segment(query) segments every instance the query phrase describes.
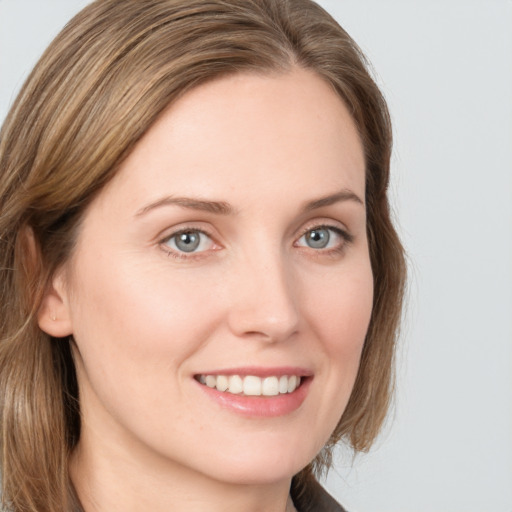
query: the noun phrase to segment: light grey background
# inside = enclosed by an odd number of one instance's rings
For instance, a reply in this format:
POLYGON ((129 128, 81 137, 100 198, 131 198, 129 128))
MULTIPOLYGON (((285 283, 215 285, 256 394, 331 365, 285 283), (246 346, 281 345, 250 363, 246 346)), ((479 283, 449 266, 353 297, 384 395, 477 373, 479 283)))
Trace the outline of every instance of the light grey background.
MULTIPOLYGON (((352 512, 512 512, 512 0, 320 0, 369 55, 391 108, 395 129, 393 196, 402 236, 410 258, 410 284, 409 303, 398 360, 398 386, 395 411, 372 452, 355 458, 341 450, 326 486, 352 512)), ((70 17, 86 4, 88 0, 0 0, 0 121, 5 115, 14 95, 45 46, 70 17)))

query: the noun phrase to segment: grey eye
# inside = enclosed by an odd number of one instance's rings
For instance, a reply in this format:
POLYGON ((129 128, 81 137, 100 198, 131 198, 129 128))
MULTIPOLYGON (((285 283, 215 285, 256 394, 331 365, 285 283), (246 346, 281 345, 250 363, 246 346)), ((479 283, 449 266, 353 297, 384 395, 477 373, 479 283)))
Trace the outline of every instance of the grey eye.
POLYGON ((192 228, 179 231, 171 235, 161 242, 167 247, 167 250, 169 254, 184 258, 188 255, 197 254, 214 250, 216 247, 215 243, 209 235, 200 229, 194 229, 192 228))
POLYGON ((333 226, 320 225, 305 232, 296 243, 297 246, 304 247, 320 251, 325 249, 327 250, 342 249, 345 245, 352 242, 352 236, 341 229, 337 227, 333 226))
POLYGON ((314 249, 322 249, 327 247, 331 238, 330 229, 326 228, 316 228, 311 230, 304 235, 304 240, 306 244, 310 247, 314 249))
POLYGON ((199 247, 201 243, 201 233, 197 231, 186 231, 178 234, 171 238, 171 241, 173 241, 176 248, 180 251, 189 253, 196 251, 199 247))

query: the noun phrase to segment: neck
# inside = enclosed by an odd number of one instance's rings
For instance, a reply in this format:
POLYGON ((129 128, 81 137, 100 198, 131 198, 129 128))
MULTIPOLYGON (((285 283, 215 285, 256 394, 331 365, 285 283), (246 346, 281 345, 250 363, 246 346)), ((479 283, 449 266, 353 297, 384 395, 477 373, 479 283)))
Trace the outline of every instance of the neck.
POLYGON ((222 482, 184 467, 161 461, 136 459, 133 453, 120 453, 105 446, 100 450, 90 450, 83 438, 73 454, 70 463, 70 473, 84 512, 137 512, 141 510, 160 512, 171 510, 175 512, 202 512, 206 509, 210 512, 255 512, 263 510, 267 512, 296 512, 289 494, 291 480, 260 484, 222 482))

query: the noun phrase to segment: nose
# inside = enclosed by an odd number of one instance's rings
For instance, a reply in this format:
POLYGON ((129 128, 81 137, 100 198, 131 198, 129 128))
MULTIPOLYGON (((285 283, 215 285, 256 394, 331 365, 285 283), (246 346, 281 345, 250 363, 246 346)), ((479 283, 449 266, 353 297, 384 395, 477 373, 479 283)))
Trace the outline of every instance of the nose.
POLYGON ((237 265, 231 275, 232 284, 231 291, 230 310, 228 314, 228 321, 231 332, 240 337, 248 337, 260 339, 274 343, 288 339, 298 331, 300 318, 298 305, 299 301, 297 283, 293 278, 291 266, 286 264, 283 258, 277 255, 264 254, 259 257, 253 257, 237 265))

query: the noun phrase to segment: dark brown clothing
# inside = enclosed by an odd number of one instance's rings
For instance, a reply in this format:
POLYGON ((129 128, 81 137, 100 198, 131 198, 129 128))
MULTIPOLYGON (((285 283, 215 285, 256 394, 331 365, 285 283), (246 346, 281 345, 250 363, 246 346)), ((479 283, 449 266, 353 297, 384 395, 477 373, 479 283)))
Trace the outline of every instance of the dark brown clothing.
POLYGON ((309 480, 305 489, 295 496, 292 488, 292 498, 295 506, 298 512, 346 512, 346 510, 331 496, 323 488, 319 483, 314 480, 309 480))

